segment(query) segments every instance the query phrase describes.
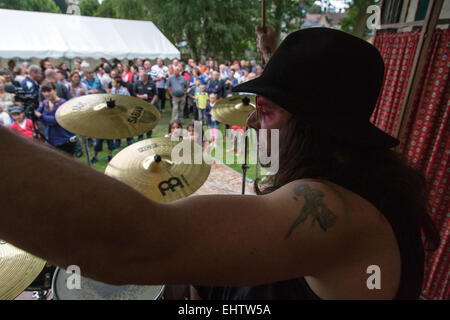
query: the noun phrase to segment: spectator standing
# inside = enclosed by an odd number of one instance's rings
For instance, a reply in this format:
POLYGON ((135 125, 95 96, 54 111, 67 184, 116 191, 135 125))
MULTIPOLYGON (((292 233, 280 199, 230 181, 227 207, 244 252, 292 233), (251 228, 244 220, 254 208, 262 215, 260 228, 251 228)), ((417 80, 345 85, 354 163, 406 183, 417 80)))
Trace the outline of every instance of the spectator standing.
POLYGON ((83 61, 80 66, 81 72, 80 70, 80 75, 82 79, 85 77, 85 72, 91 68, 89 63, 87 61, 83 61))
POLYGON ((70 71, 66 63, 61 63, 58 68, 62 73, 65 79, 68 80, 70 76, 70 71))
MULTIPOLYGON (((112 85, 111 94, 114 94, 130 96, 130 94, 127 89, 123 85, 122 77, 118 76, 114 78, 113 77, 111 85, 112 85)), ((121 140, 107 140, 108 150, 107 162, 109 163, 112 159, 112 154, 115 149, 120 147, 121 140)), ((98 162, 98 153, 103 150, 103 145, 104 139, 97 139, 94 148, 94 155, 90 162, 94 163, 98 162)), ((127 138, 128 146, 132 143, 133 138, 127 138)))
POLYGON ((21 86, 22 88, 26 93, 32 95, 38 102, 39 92, 39 82, 42 78, 42 74, 41 69, 40 67, 36 65, 32 65, 29 69, 29 75, 22 81, 21 86))
MULTIPOLYGON (((157 98, 156 90, 156 86, 152 79, 148 75, 145 71, 140 73, 140 80, 135 83, 133 91, 134 95, 138 98, 146 101, 154 105, 157 98)), ((152 136, 152 130, 146 133, 149 140, 152 136)), ((139 141, 143 140, 144 135, 140 135, 137 140, 139 141)))
POLYGON ((256 78, 260 77, 261 76, 263 72, 263 68, 259 65, 256 66, 256 70, 255 75, 256 73, 256 78))
POLYGON ((28 63, 24 62, 23 64, 22 62, 22 67, 18 69, 18 74, 16 74, 15 81, 20 84, 19 85, 19 86, 26 77, 28 73, 28 63))
POLYGON ((88 94, 96 94, 101 93, 103 92, 103 88, 99 79, 95 76, 95 72, 93 70, 89 69, 85 71, 85 77, 82 81, 86 86, 88 90, 88 94))
POLYGON ((120 95, 130 96, 130 92, 129 91, 126 87, 123 86, 124 84, 121 78, 122 77, 116 77, 112 79, 112 87, 111 94, 115 94, 120 95))
POLYGON ((110 94, 111 94, 113 86, 112 83, 112 79, 114 79, 118 77, 120 77, 119 74, 118 70, 116 69, 112 69, 110 74, 111 80, 111 81, 108 86, 108 91, 106 91, 110 94))
POLYGON ((205 72, 200 76, 201 82, 203 84, 207 85, 209 81, 211 78, 211 73, 209 68, 206 68, 205 72))
POLYGON ((7 111, 9 107, 13 106, 15 103, 13 94, 6 92, 5 89, 6 82, 5 77, 1 76, 0 77, 0 112, 4 111, 6 112, 7 111))
POLYGON ((15 75, 16 63, 14 60, 10 60, 8 63, 8 70, 10 74, 11 79, 13 80, 15 79, 15 75))
POLYGON ((109 86, 111 85, 112 79, 110 75, 111 71, 111 67, 110 66, 106 66, 104 69, 104 72, 101 78, 100 79, 101 84, 104 91, 104 92, 108 92, 109 86))
POLYGON ((210 134, 210 139, 212 143, 213 146, 216 146, 216 142, 218 135, 219 122, 213 117, 212 113, 212 109, 216 103, 217 98, 215 94, 211 94, 209 97, 209 102, 206 107, 205 110, 205 114, 210 134))
POLYGON ((70 78, 69 90, 70 94, 73 98, 79 97, 88 94, 88 90, 87 86, 83 83, 81 81, 81 76, 78 71, 72 71, 70 78))
MULTIPOLYGON (((55 70, 51 69, 47 69, 45 72, 45 82, 50 82, 55 84, 57 92, 58 97, 59 97, 67 101, 68 100, 72 98, 70 92, 67 87, 59 83, 58 82, 57 74, 55 70)), ((42 101, 45 99, 41 91, 40 97, 40 101, 42 101)))
POLYGON ((172 121, 182 120, 183 114, 184 109, 186 101, 186 94, 188 86, 188 83, 185 78, 181 75, 181 71, 180 66, 173 70, 175 71, 175 75, 170 77, 167 82, 167 86, 169 93, 172 98, 173 107, 172 110, 172 121))
POLYGON ((197 116, 199 121, 202 121, 203 125, 205 125, 207 120, 206 117, 205 113, 206 107, 209 101, 209 96, 207 92, 206 91, 206 86, 204 85, 200 85, 200 92, 197 93, 195 97, 197 110, 198 110, 198 114, 197 116))
POLYGON ((165 113, 166 91, 166 82, 169 75, 169 71, 168 67, 163 64, 163 60, 160 58, 157 59, 157 64, 151 68, 151 79, 155 82, 156 86, 157 94, 157 99, 156 106, 160 112, 165 113))
MULTIPOLYGON (((67 81, 64 75, 62 70, 58 69, 56 71, 56 75, 57 83, 61 85, 65 86, 69 93, 70 95, 69 86, 70 82, 67 81)), ((70 75, 69 76, 70 78, 70 75)))
POLYGON ((128 64, 125 64, 123 67, 123 71, 121 77, 123 81, 123 82, 127 83, 131 83, 133 80, 133 75, 128 64))
MULTIPOLYGON (((175 58, 175 59, 172 60, 172 66, 174 69, 175 71, 175 67, 176 69, 179 65, 179 60, 175 58)), ((184 70, 181 70, 182 73, 184 70)))
POLYGON ((224 97, 228 97, 228 96, 232 95, 232 88, 236 87, 239 83, 238 84, 238 80, 235 76, 235 72, 234 69, 231 69, 230 72, 229 77, 225 79, 224 86, 224 97))
POLYGON ((144 63, 144 68, 148 75, 151 75, 151 71, 152 67, 150 61, 146 60, 144 63))
POLYGON ((20 83, 19 83, 16 81, 11 79, 10 72, 7 70, 0 70, 0 76, 2 76, 3 77, 5 81, 4 88, 5 91, 10 93, 14 93, 17 87, 20 87, 20 83))
POLYGON ((48 143, 60 150, 65 152, 73 156, 75 152, 77 136, 69 132, 58 124, 55 117, 56 112, 60 106, 66 102, 66 100, 58 97, 55 83, 50 82, 42 85, 41 91, 45 99, 41 104, 41 105, 35 112, 36 117, 45 125, 46 136, 48 143))
POLYGON ((213 78, 208 81, 207 89, 208 93, 209 94, 213 93, 217 95, 217 99, 220 99, 224 97, 224 85, 223 81, 220 80, 220 73, 217 71, 213 71, 212 77, 213 78))
POLYGON ((229 77, 229 71, 226 66, 225 64, 221 64, 219 67, 220 76, 219 79, 224 81, 225 80, 229 77))
POLYGON ((82 63, 80 59, 75 59, 74 62, 74 66, 73 70, 76 71, 81 72, 81 63, 82 63))

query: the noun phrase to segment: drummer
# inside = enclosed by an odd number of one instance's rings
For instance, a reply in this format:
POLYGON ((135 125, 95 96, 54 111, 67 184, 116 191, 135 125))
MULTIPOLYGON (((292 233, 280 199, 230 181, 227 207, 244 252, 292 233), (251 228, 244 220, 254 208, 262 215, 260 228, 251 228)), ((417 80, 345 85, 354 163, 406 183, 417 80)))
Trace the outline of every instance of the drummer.
POLYGON ((3 181, 0 193, 12 200, 4 203, 0 218, 0 238, 61 266, 78 265, 85 276, 110 284, 194 284, 202 299, 418 299, 423 279, 424 251, 420 231, 423 231, 430 248, 436 248, 439 239, 426 209, 427 201, 424 197, 425 184, 423 176, 406 166, 391 149, 400 142, 371 125, 369 119, 377 101, 384 75, 384 64, 379 52, 367 42, 340 31, 322 28, 305 29, 290 34, 278 49, 273 30, 269 28, 265 34, 258 28, 259 45, 268 63, 261 77, 238 86, 235 90, 258 94, 257 110, 248 118, 248 125, 258 131, 268 129, 267 146, 271 145, 271 138, 278 129, 280 136, 280 170, 263 185, 256 188, 258 195, 215 195, 191 197, 168 204, 155 203, 123 184, 0 128, 0 137, 5 156, 0 171, 3 181), (28 197, 22 197, 23 186, 27 186, 28 197), (52 201, 40 201, 52 193, 52 201), (308 75, 298 79, 299 73, 308 75))

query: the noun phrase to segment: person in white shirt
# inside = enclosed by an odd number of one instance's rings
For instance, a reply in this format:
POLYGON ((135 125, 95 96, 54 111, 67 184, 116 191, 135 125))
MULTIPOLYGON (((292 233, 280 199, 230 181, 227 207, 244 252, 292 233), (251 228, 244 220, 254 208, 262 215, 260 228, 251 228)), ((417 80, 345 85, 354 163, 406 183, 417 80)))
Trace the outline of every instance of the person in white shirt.
POLYGON ((163 64, 163 60, 160 58, 157 59, 157 64, 152 67, 151 70, 150 75, 152 79, 156 85, 157 95, 157 99, 155 105, 160 112, 165 112, 166 92, 166 82, 169 76, 169 71, 168 67, 163 64))

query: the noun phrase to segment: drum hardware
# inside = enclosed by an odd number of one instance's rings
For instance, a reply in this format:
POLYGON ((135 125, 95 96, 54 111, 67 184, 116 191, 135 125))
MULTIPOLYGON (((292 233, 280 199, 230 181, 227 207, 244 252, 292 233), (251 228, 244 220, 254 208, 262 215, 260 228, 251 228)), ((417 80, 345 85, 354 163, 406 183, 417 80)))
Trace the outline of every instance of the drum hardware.
POLYGON ((64 269, 57 268, 52 279, 52 290, 54 300, 162 300, 165 287, 164 285, 156 286, 143 286, 131 285, 115 286, 107 284, 84 277, 80 275, 80 288, 72 288, 68 285, 71 280, 72 273, 67 273, 64 269))
POLYGON ((100 139, 108 139, 112 140, 132 137, 141 135, 155 128, 160 121, 160 114, 154 106, 144 100, 133 97, 120 95, 100 94, 93 94, 76 98, 68 101, 61 106, 57 111, 55 116, 58 123, 68 131, 81 136, 86 154, 87 163, 90 167, 90 160, 87 144, 86 137, 90 137, 100 139))
POLYGON ((45 261, 13 246, 3 241, 0 244, 0 300, 13 300, 18 296, 33 282, 43 269, 45 265, 45 261))
MULTIPOLYGON (((246 125, 248 117, 256 110, 256 95, 245 94, 243 95, 236 95, 223 99, 216 103, 211 112, 214 118, 218 121, 229 125, 240 126, 246 126, 245 133, 249 129, 246 125)), ((242 194, 245 194, 247 169, 249 169, 248 162, 248 137, 246 134, 245 139, 244 163, 242 166, 243 179, 242 188, 242 194)), ((256 173, 258 170, 258 162, 257 160, 256 173)))
POLYGON ((156 138, 138 142, 124 149, 114 157, 105 170, 105 174, 121 181, 125 183, 154 201, 161 202, 170 202, 184 198, 192 194, 202 186, 207 179, 211 170, 211 166, 204 161, 200 164, 194 164, 194 144, 188 144, 191 148, 191 153, 190 164, 176 163, 172 159, 172 151, 181 142, 177 141, 173 141, 169 138, 156 138))

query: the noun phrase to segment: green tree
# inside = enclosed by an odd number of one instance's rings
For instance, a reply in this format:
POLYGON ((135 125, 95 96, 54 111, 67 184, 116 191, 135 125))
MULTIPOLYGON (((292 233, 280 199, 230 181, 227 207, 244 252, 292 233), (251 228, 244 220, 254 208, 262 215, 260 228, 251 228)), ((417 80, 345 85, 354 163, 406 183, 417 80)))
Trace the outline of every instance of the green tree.
POLYGON ((81 0, 78 5, 82 16, 95 16, 97 10, 99 9, 100 5, 98 1, 99 0, 81 0))
POLYGON ((48 12, 55 13, 61 13, 60 9, 53 0, 0 0, 0 7, 6 9, 12 9, 30 11, 48 12))
POLYGON ((255 41, 254 29, 258 21, 259 12, 256 8, 261 1, 253 0, 192 0, 188 1, 168 0, 146 0, 145 3, 150 13, 151 19, 172 42, 176 44, 186 41, 189 49, 189 54, 196 59, 206 59, 209 54, 219 58, 228 59, 243 56, 245 52, 255 41))
POLYGON ((66 0, 54 0, 55 4, 59 7, 61 12, 64 13, 68 12, 67 11, 67 5, 65 1, 66 0))
POLYGON ((353 1, 349 8, 347 17, 340 20, 339 23, 341 26, 343 31, 350 33, 360 38, 364 38, 368 35, 369 31, 367 27, 367 19, 369 18, 369 14, 367 12, 367 8, 372 5, 380 3, 378 0, 353 0, 353 1))
POLYGON ((146 6, 144 4, 144 0, 104 0, 95 12, 95 16, 102 17, 117 18, 121 19, 140 20, 149 20, 149 13, 146 6))

